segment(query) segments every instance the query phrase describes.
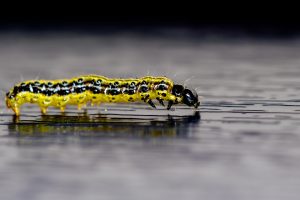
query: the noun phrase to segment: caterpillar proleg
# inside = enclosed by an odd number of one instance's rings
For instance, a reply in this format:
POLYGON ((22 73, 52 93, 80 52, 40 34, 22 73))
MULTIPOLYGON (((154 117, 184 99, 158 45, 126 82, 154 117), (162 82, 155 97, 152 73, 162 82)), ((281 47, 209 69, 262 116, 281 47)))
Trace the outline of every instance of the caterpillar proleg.
POLYGON ((6 95, 6 105, 14 111, 15 115, 20 116, 20 106, 25 103, 31 103, 38 104, 41 110, 42 114, 46 114, 48 106, 58 107, 63 113, 67 105, 77 105, 79 110, 88 103, 92 105, 111 102, 114 103, 121 103, 141 101, 147 103, 154 108, 156 107, 152 100, 157 100, 160 104, 164 106, 164 101, 168 101, 167 109, 170 109, 172 105, 182 103, 197 108, 200 104, 197 93, 181 85, 174 84, 173 81, 165 77, 159 77, 147 76, 139 78, 118 79, 95 75, 86 75, 82 76, 76 77, 70 79, 56 80, 31 80, 22 82, 14 86, 6 95))

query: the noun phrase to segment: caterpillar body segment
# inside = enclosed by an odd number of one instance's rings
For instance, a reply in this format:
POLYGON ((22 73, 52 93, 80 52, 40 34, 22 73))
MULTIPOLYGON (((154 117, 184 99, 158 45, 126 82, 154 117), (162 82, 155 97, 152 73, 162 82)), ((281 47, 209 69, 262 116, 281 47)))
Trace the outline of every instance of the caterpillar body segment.
POLYGON ((77 105, 79 110, 88 103, 92 105, 98 105, 102 103, 121 103, 142 101, 147 103, 154 108, 156 107, 153 100, 157 100, 160 104, 164 106, 164 101, 168 101, 167 109, 170 109, 173 104, 183 103, 190 106, 198 107, 200 103, 197 94, 186 88, 181 85, 174 85, 173 81, 165 77, 156 77, 148 76, 140 78, 118 79, 111 79, 103 76, 93 75, 84 75, 86 76, 75 77, 71 79, 55 80, 31 80, 20 83, 14 86, 6 95, 6 103, 7 107, 13 110, 18 117, 20 114, 20 106, 26 103, 31 103, 38 104, 41 110, 42 114, 46 114, 48 106, 53 106, 59 108, 63 113, 67 105, 77 105))

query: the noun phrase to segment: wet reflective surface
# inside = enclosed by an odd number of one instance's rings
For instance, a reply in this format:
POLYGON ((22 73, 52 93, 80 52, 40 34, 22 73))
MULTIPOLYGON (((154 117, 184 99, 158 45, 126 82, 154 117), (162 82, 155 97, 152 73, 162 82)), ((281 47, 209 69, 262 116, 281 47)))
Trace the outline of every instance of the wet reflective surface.
MULTIPOLYGON (((199 111, 194 111, 186 112, 186 115, 171 115, 164 110, 157 111, 155 110, 148 114, 143 110, 143 115, 137 113, 142 111, 140 110, 131 109, 126 114, 124 109, 120 109, 116 106, 114 107, 115 113, 110 113, 110 110, 105 110, 104 114, 78 113, 70 113, 49 115, 33 116, 27 115, 20 117, 13 116, 11 122, 7 122, 8 130, 10 136, 23 137, 39 137, 60 136, 99 137, 103 138, 116 137, 124 138, 129 137, 143 137, 147 138, 158 137, 188 137, 189 132, 189 127, 200 122, 201 117, 199 111), (164 115, 157 115, 160 113, 164 112, 164 115), (187 115, 188 112, 191 115, 187 115)), ((138 109, 147 109, 143 106, 138 109)))
POLYGON ((150 75, 166 75, 181 84, 186 80, 191 78, 186 84, 197 89, 199 95, 203 96, 200 107, 197 111, 181 105, 168 112, 159 105, 157 111, 144 104, 105 104, 98 108, 88 107, 86 111, 79 112, 73 107, 68 108, 63 116, 58 110, 50 109, 48 114, 43 116, 35 106, 23 106, 21 118, 13 117, 12 112, 6 109, 1 100, 0 129, 0 199, 208 199, 298 199, 300 195, 300 92, 300 59, 300 42, 296 39, 284 41, 240 40, 227 40, 190 38, 182 36, 178 38, 151 38, 138 35, 104 36, 74 35, 38 35, 34 37, 29 35, 1 35, 0 51, 1 71, 0 78, 1 88, 5 91, 21 79, 33 79, 37 76, 41 78, 68 78, 74 76, 93 73, 113 77, 127 77, 142 76, 149 71, 150 75))

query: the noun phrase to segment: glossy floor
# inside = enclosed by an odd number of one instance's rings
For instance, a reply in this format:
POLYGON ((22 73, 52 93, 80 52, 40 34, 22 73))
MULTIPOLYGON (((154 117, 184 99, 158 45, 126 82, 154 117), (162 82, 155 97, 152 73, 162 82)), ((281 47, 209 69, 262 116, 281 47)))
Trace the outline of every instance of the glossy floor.
POLYGON ((37 35, 18 33, 5 33, 0 36, 0 77, 1 89, 6 91, 22 79, 33 79, 37 76, 44 79, 67 78, 74 76, 93 73, 113 77, 128 77, 149 75, 164 75, 195 88, 203 98, 199 111, 180 106, 170 112, 159 106, 157 111, 144 104, 129 104, 103 105, 99 108, 89 108, 84 112, 79 112, 73 107, 68 108, 63 116, 56 109, 51 109, 47 115, 41 116, 36 106, 23 106, 21 118, 13 117, 12 112, 6 109, 1 100, 0 131, 0 199, 124 199, 273 199, 299 199, 300 193, 300 92, 300 40, 261 40, 242 38, 229 39, 199 38, 195 35, 179 35, 155 37, 128 34, 120 35, 50 34, 37 35))

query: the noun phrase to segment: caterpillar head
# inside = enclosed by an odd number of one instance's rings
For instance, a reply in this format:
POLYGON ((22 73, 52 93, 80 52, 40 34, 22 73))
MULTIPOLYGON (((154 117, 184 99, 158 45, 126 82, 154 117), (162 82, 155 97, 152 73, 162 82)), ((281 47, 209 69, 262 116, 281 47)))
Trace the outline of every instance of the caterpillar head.
POLYGON ((183 87, 185 86, 179 85, 174 85, 172 90, 172 94, 176 96, 178 100, 178 103, 182 103, 187 105, 189 106, 193 106, 197 109, 200 104, 200 101, 199 101, 197 92, 193 89, 183 87))

